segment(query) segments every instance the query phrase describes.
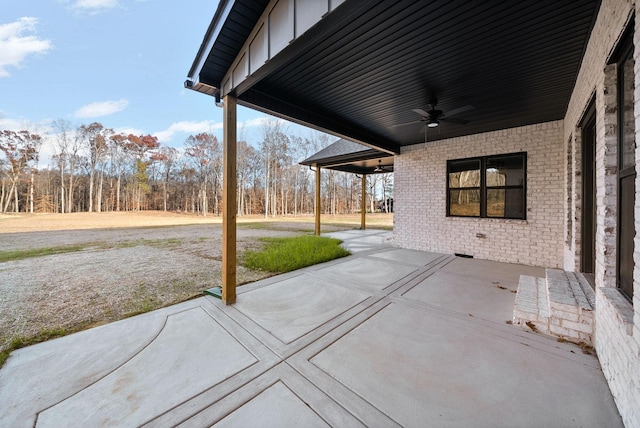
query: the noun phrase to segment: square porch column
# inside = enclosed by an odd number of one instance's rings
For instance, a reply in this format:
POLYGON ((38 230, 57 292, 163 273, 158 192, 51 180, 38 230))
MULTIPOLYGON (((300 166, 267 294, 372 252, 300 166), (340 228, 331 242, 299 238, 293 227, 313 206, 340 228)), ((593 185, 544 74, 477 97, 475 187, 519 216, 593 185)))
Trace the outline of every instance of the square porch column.
POLYGON ((362 184, 361 207, 361 230, 365 230, 366 228, 366 191, 367 175, 363 173, 362 178, 362 184))
POLYGON ((319 236, 321 232, 320 218, 321 216, 321 194, 320 190, 321 180, 321 170, 319 165, 316 165, 315 196, 315 235, 319 236))
POLYGON ((237 144, 237 117, 236 98, 227 94, 223 99, 224 103, 223 117, 223 190, 222 237, 222 301, 227 305, 235 303, 236 299, 236 221, 237 209, 236 205, 237 185, 236 166, 237 144))

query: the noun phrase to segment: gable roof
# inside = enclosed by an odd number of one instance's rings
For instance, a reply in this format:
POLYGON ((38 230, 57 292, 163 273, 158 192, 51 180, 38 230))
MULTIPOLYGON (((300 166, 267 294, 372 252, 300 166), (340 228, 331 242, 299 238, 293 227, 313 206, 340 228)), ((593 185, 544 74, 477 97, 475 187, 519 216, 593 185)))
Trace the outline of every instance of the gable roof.
POLYGON ((363 174, 386 173, 393 172, 393 165, 394 157, 388 154, 361 144, 350 141, 344 139, 340 139, 301 162, 302 165, 312 166, 354 173, 363 174))

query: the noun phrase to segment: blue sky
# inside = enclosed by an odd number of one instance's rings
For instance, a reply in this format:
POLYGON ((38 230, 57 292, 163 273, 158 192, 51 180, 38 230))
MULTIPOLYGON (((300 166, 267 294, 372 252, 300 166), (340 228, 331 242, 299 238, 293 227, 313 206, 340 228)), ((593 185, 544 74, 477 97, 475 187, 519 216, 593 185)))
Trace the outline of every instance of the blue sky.
MULTIPOLYGON (((74 127, 96 121, 119 132, 156 135, 162 144, 180 148, 187 136, 200 132, 213 132, 221 138, 222 110, 215 106, 213 98, 185 89, 183 84, 217 6, 217 0, 0 0, 0 129, 20 130, 28 127, 52 132, 51 122, 57 119, 69 120, 74 127)), ((259 141, 261 124, 265 114, 240 107, 238 113, 239 129, 244 128, 245 138, 252 143, 259 141)), ((289 124, 288 130, 303 136, 313 131, 289 124)), ((44 145, 42 155, 45 159, 51 150, 44 145)))

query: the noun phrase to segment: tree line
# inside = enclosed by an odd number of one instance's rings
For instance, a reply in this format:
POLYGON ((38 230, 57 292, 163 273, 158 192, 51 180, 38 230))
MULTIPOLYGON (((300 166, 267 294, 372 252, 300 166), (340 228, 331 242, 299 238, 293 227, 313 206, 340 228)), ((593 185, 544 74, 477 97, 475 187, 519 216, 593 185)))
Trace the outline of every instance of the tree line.
MULTIPOLYGON (((219 215, 222 207, 222 144, 215 135, 205 132, 189 136, 180 149, 161 144, 155 136, 118 133, 97 122, 72 127, 69 121, 56 120, 50 134, 40 132, 0 130, 0 212, 59 213, 154 210, 195 213, 202 215, 219 215), (46 138, 54 148, 48 166, 39 168, 40 151, 46 138)), ((310 168, 297 164, 334 141, 328 135, 317 133, 304 137, 287 133, 280 121, 268 119, 262 127, 262 140, 255 145, 241 139, 237 144, 238 216, 262 214, 268 216, 309 214, 315 211, 315 174, 310 168)), ((323 213, 340 214, 361 212, 361 176, 336 171, 322 170, 321 205, 323 213)), ((393 189, 393 174, 367 176, 367 211, 389 210, 393 189)))

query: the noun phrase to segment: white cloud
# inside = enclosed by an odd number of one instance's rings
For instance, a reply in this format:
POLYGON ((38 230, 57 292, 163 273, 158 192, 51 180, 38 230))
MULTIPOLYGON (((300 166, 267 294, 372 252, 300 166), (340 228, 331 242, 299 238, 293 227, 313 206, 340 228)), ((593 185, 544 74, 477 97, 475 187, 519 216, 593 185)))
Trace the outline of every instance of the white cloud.
POLYGON ((109 9, 116 8, 119 4, 118 0, 77 0, 72 3, 72 8, 76 10, 91 13, 99 13, 109 9))
MULTIPOLYGON (((278 120, 280 119, 271 118, 266 116, 262 116, 262 117, 255 118, 247 120, 243 122, 238 123, 238 128, 244 127, 248 128, 257 127, 261 127, 265 125, 271 120, 278 120)), ((285 121, 279 120, 283 123, 285 121)))
POLYGON ((196 134, 204 132, 212 132, 215 130, 221 130, 223 125, 222 123, 208 120, 196 122, 194 121, 182 121, 171 124, 168 129, 152 134, 157 137, 159 141, 164 142, 171 141, 176 134, 182 133, 187 134, 196 134))
POLYGON ((19 131, 25 129, 25 124, 28 123, 24 120, 0 117, 0 129, 4 130, 19 131))
POLYGON ((37 18, 31 17, 22 17, 16 21, 6 24, 0 24, 0 78, 10 76, 7 67, 18 67, 27 56, 32 54, 45 53, 53 47, 52 43, 48 40, 40 39, 33 35, 26 35, 24 34, 34 32, 38 22, 37 18))
POLYGON ((253 130, 257 129, 261 131, 264 126, 268 126, 276 124, 282 127, 286 127, 292 124, 292 122, 279 118, 271 116, 260 116, 260 117, 249 119, 242 122, 238 122, 237 127, 239 132, 243 129, 253 130))
POLYGON ((132 134, 137 136, 142 135, 146 135, 147 133, 137 128, 127 127, 122 127, 120 128, 116 128, 115 127, 114 132, 118 134, 122 134, 127 135, 132 134))
POLYGON ((47 119, 36 122, 33 122, 23 118, 13 118, 5 117, 0 110, 0 129, 4 130, 17 131, 15 132, 26 130, 30 132, 43 135, 51 131, 51 121, 47 119))
MULTIPOLYGON (((217 134, 221 139, 221 133, 216 131, 222 131, 223 127, 223 123, 210 120, 203 121, 182 121, 173 123, 167 129, 151 134, 157 137, 159 141, 164 143, 172 141, 178 135, 185 138, 189 135, 194 135, 205 132, 217 134)), ((286 126, 291 123, 282 119, 265 116, 250 119, 243 121, 237 123, 238 138, 246 138, 249 136, 240 134, 247 133, 256 138, 260 138, 257 133, 261 133, 261 128, 269 121, 276 121, 282 125, 286 126)))
POLYGON ((125 99, 121 99, 117 101, 112 101, 96 102, 86 105, 75 111, 74 115, 78 118, 92 118, 106 116, 123 110, 129 105, 129 101, 125 99))

